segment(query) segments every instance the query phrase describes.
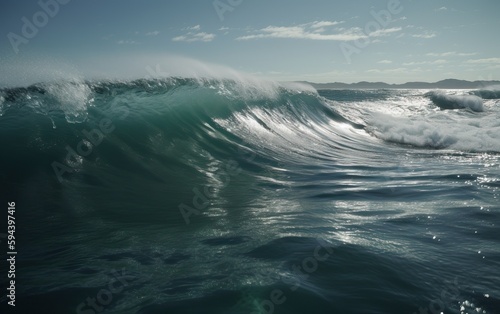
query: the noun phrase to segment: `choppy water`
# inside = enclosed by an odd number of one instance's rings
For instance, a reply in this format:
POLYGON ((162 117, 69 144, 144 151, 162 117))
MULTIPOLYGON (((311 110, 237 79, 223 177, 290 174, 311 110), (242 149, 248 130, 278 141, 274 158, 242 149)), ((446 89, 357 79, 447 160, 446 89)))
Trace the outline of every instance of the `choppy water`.
POLYGON ((63 82, 0 90, 0 174, 2 203, 15 200, 17 209, 17 308, 20 313, 462 313, 500 313, 500 101, 496 90, 467 91, 389 90, 346 90, 316 91, 306 86, 252 81, 174 79, 125 82, 63 82))

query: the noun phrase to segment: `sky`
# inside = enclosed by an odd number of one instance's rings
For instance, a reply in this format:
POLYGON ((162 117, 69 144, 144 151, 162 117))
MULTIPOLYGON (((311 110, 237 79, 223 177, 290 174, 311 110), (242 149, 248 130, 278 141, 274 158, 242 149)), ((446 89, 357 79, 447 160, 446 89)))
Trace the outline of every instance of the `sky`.
POLYGON ((409 81, 433 82, 448 78, 472 80, 500 80, 500 41, 497 36, 500 29, 500 0, 434 0, 352 0, 346 1, 324 0, 98 0, 2 0, 0 4, 0 84, 9 84, 16 80, 40 80, 54 73, 72 72, 85 77, 127 76, 146 77, 160 74, 173 75, 183 72, 220 71, 227 68, 265 78, 284 81, 303 80, 314 82, 335 82, 384 81, 390 83, 403 83, 409 81))

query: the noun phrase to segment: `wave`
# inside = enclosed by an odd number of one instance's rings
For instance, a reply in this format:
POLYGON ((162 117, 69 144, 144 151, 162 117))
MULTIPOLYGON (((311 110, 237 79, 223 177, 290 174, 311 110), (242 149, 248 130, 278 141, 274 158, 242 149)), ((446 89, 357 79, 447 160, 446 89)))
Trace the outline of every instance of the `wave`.
POLYGON ((397 117, 381 113, 374 113, 369 120, 367 130, 375 136, 388 142, 407 145, 424 148, 437 149, 448 149, 467 152, 500 152, 500 123, 495 119, 478 119, 474 117, 451 117, 448 115, 436 113, 425 116, 403 117, 397 117))
POLYGON ((54 83, 46 83, 34 85, 24 88, 11 88, 0 90, 0 115, 2 115, 8 110, 15 110, 25 107, 30 109, 34 112, 50 117, 57 112, 63 113, 68 123, 77 123, 85 121, 88 107, 93 102, 91 86, 83 83, 70 81, 66 83, 65 81, 54 83))
MULTIPOLYGON (((211 167, 205 163, 208 158, 217 160, 230 158, 237 151, 254 151, 271 163, 277 160, 296 162, 340 155, 339 147, 362 147, 363 143, 351 137, 351 129, 362 133, 362 126, 351 122, 340 115, 321 98, 313 88, 306 85, 258 81, 242 81, 211 79, 170 78, 117 82, 64 82, 37 84, 24 88, 1 89, 3 114, 0 126, 1 139, 0 144, 7 147, 15 146, 16 142, 29 140, 26 149, 18 155, 29 156, 35 154, 40 157, 31 165, 44 168, 56 161, 58 167, 70 167, 73 174, 87 167, 94 167, 97 163, 118 160, 136 165, 127 168, 149 173, 153 178, 162 172, 158 168, 146 170, 149 166, 140 162, 143 158, 156 160, 161 164, 177 165, 175 169, 190 168, 202 173, 211 167), (105 142, 107 149, 94 149, 105 142)), ((168 173, 179 171, 160 167, 168 173)))
POLYGON ((473 95, 447 95, 446 93, 439 91, 434 91, 426 94, 435 105, 442 109, 469 109, 476 112, 483 112, 484 110, 483 102, 481 98, 477 96, 473 95))
MULTIPOLYGON (((278 169, 285 163, 289 165, 309 165, 335 160, 348 160, 362 164, 381 154, 391 154, 394 147, 386 142, 438 149, 446 148, 465 151, 500 152, 500 125, 497 119, 490 119, 465 111, 460 113, 472 115, 459 120, 453 111, 440 111, 430 115, 423 108, 429 108, 424 96, 402 92, 395 96, 384 90, 379 98, 374 91, 365 95, 372 103, 360 101, 344 102, 330 100, 320 95, 308 85, 249 80, 175 78, 145 79, 130 81, 66 81, 37 84, 22 88, 0 89, 1 122, 0 127, 0 147, 16 147, 17 142, 27 142, 26 147, 16 155, 28 159, 34 155, 39 156, 30 166, 45 170, 56 162, 60 170, 70 168, 72 174, 93 172, 82 169, 98 169, 103 172, 92 179, 99 181, 117 172, 116 167, 131 176, 146 173, 156 181, 165 176, 183 176, 186 169, 198 174, 206 174, 207 180, 211 178, 209 172, 219 160, 231 159, 238 152, 253 152, 260 161, 248 166, 254 169, 278 169), (386 112, 399 112, 402 116, 378 113, 373 111, 377 107, 386 112)), ((3 164, 16 164, 17 160, 3 160, 3 164)), ((348 99, 349 92, 343 91, 341 97, 348 99)))
POLYGON ((480 97, 484 99, 500 99, 500 86, 493 86, 473 91, 470 93, 476 96, 480 97))
POLYGON ((63 115, 67 123, 81 123, 87 120, 89 109, 93 107, 106 109, 107 105, 114 103, 132 104, 147 111, 154 107, 159 110, 167 110, 171 106, 176 106, 177 101, 185 101, 189 99, 200 100, 196 98, 209 94, 229 100, 254 101, 265 99, 277 99, 283 91, 312 94, 317 93, 313 88, 305 84, 293 83, 281 84, 253 79, 223 80, 207 78, 178 78, 171 77, 164 79, 143 79, 131 81, 82 81, 74 80, 35 84, 27 87, 11 88, 0 89, 0 116, 8 111, 13 111, 22 109, 44 115, 54 119, 63 115))

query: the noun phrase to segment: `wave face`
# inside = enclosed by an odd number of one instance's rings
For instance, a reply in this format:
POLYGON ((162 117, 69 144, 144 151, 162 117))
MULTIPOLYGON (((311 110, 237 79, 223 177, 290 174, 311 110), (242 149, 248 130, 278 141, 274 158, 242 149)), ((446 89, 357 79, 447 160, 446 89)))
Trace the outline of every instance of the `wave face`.
POLYGON ((480 112, 484 111, 483 102, 482 98, 472 95, 462 95, 464 96, 448 95, 443 92, 431 92, 427 94, 433 103, 437 106, 442 109, 469 109, 476 112, 480 112))
POLYGON ((471 94, 478 96, 484 99, 500 99, 500 86, 492 86, 487 88, 471 91, 471 94))
POLYGON ((113 313, 414 313, 420 308, 455 313, 466 310, 494 314, 500 304, 498 284, 498 225, 500 221, 500 105, 496 99, 475 91, 381 90, 316 90, 304 85, 248 80, 169 78, 160 80, 68 82, 56 82, 0 90, 0 146, 7 149, 0 155, 2 199, 16 200, 21 248, 18 294, 19 307, 29 314, 51 303, 51 313, 94 313, 87 298, 96 298, 103 310, 113 313), (108 302, 102 294, 118 276, 125 284, 108 302))

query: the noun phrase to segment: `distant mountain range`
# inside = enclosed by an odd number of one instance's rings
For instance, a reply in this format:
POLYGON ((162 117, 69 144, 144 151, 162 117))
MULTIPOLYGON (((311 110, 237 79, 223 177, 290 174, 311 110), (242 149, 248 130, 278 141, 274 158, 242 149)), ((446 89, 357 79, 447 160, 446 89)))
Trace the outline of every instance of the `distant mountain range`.
POLYGON ((368 82, 364 81, 350 84, 337 82, 333 83, 313 83, 305 81, 301 81, 311 85, 317 89, 479 89, 495 85, 500 86, 500 81, 471 81, 452 79, 446 79, 434 83, 422 82, 409 82, 402 84, 390 84, 382 82, 368 82))

